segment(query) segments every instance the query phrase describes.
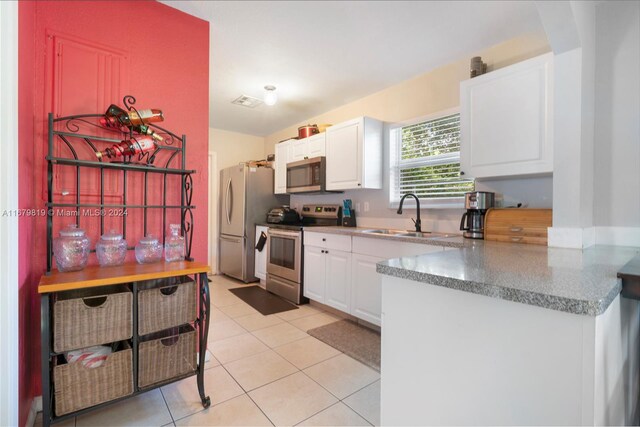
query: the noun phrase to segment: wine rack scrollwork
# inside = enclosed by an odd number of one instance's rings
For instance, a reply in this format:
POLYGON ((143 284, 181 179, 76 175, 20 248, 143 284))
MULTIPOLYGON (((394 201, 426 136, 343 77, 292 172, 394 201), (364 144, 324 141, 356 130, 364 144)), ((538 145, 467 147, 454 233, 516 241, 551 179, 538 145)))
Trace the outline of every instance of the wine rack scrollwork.
MULTIPOLYGON (((157 143, 153 150, 133 156, 122 157, 115 162, 96 155, 103 149, 127 139, 135 139, 140 136, 125 126, 114 128, 105 125, 107 117, 103 114, 84 114, 54 118, 53 112, 48 115, 48 151, 46 159, 48 164, 47 199, 47 273, 52 270, 53 211, 60 207, 76 211, 76 223, 80 226, 81 216, 79 211, 88 207, 102 210, 106 208, 143 209, 143 225, 145 233, 147 229, 148 209, 162 209, 162 242, 166 239, 167 211, 178 209, 182 224, 182 231, 185 238, 185 259, 190 261, 194 227, 192 197, 193 199, 193 182, 192 175, 195 171, 186 169, 186 136, 181 136, 153 123, 142 123, 164 138, 161 143, 157 143), (75 169, 75 203, 61 203, 54 200, 54 168, 58 166, 71 166, 73 169, 65 168, 65 174, 75 169), (87 175, 80 172, 86 168, 98 168, 100 173, 99 203, 85 203, 81 196, 81 179, 87 175), (123 183, 122 187, 121 204, 105 204, 104 170, 114 170, 121 171, 123 183), (131 173, 142 173, 144 177, 144 200, 142 204, 131 204, 127 192, 127 182, 131 173), (162 202, 159 206, 147 204, 148 174, 162 174, 162 202), (167 203, 168 177, 177 175, 181 177, 180 203, 171 205, 167 203)), ((123 98, 123 104, 128 111, 139 112, 135 108, 136 98, 130 94, 123 98)), ((122 220, 122 231, 125 238, 127 233, 127 216, 122 220)), ((104 233, 104 217, 100 217, 100 233, 104 233)))

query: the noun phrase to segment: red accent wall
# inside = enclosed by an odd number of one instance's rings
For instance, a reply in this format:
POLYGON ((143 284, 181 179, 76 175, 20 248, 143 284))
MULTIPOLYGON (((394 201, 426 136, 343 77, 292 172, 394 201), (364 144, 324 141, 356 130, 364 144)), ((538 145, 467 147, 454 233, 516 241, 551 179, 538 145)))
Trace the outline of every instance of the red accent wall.
MULTIPOLYGON (((96 101, 122 104, 122 95, 133 94, 138 100, 138 108, 162 108, 165 116, 164 128, 187 135, 187 168, 198 171, 193 177, 194 193, 193 197, 195 230, 191 255, 198 261, 207 261, 208 187, 207 165, 208 153, 208 139, 209 23, 154 1, 76 1, 70 2, 50 1, 24 2, 19 4, 19 176, 19 203, 21 208, 43 208, 46 200, 46 116, 54 107, 50 91, 57 84, 53 80, 50 34, 55 34, 125 53, 128 59, 126 80, 120 89, 111 92, 105 97, 105 93, 87 93, 88 100, 78 100, 78 111, 73 111, 74 101, 65 100, 65 114, 101 113, 108 105, 99 111, 86 111, 85 105, 96 105, 96 101)), ((25 424, 32 398, 41 394, 40 373, 40 322, 37 283, 46 268, 46 217, 21 218, 19 229, 20 367, 20 426, 25 424)), ((88 73, 95 73, 92 68, 79 63, 67 81, 86 82, 88 73)), ((63 90, 62 97, 72 90, 63 90)))

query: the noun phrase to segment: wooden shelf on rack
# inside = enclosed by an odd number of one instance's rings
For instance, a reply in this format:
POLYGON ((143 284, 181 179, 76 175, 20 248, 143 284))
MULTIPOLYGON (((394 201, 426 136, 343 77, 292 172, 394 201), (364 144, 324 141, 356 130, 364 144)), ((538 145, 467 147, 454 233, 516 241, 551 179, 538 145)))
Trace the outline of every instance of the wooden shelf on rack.
POLYGON ((43 275, 40 280, 38 290, 40 294, 80 289, 148 280, 203 273, 210 273, 211 269, 207 264, 199 262, 182 261, 178 262, 162 262, 147 264, 130 263, 113 267, 89 266, 80 271, 70 272, 60 272, 54 269, 49 276, 43 275))

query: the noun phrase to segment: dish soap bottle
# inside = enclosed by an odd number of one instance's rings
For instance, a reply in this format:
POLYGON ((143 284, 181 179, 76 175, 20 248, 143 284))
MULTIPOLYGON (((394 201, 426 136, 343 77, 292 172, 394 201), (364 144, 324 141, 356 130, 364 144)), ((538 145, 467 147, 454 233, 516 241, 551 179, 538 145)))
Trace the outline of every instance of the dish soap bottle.
POLYGON ((184 237, 180 235, 181 225, 179 224, 170 224, 170 236, 166 239, 165 244, 165 259, 167 262, 180 261, 184 260, 184 237))

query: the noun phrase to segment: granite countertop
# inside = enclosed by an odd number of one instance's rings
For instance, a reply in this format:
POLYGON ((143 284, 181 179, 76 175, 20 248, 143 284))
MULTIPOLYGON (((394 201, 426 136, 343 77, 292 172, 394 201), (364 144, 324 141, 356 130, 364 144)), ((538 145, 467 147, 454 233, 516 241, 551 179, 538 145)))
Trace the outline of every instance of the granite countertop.
POLYGON ((377 263, 377 273, 425 283, 575 314, 594 316, 602 314, 621 291, 621 283, 616 274, 627 262, 640 253, 640 248, 609 246, 596 246, 582 250, 554 248, 530 245, 477 241, 469 241, 463 248, 413 257, 398 258, 377 263))
POLYGON ((420 244, 457 248, 461 248, 470 243, 468 239, 464 239, 461 235, 433 233, 433 237, 418 237, 378 234, 364 232, 367 230, 378 229, 375 227, 354 227, 332 226, 307 226, 303 228, 306 231, 334 234, 349 235, 355 237, 361 237, 420 244))

